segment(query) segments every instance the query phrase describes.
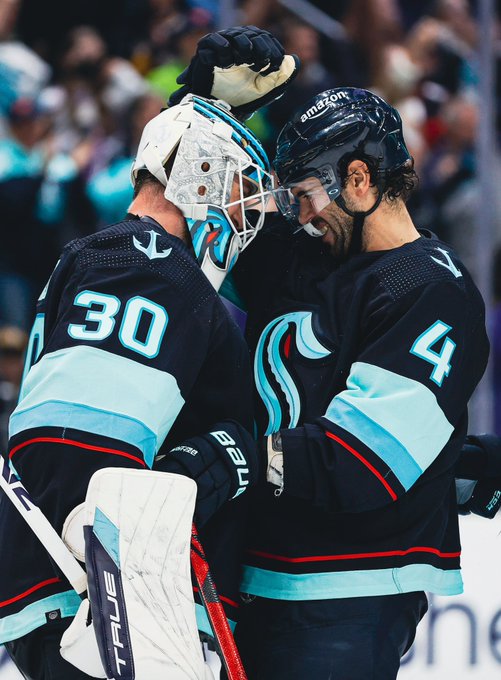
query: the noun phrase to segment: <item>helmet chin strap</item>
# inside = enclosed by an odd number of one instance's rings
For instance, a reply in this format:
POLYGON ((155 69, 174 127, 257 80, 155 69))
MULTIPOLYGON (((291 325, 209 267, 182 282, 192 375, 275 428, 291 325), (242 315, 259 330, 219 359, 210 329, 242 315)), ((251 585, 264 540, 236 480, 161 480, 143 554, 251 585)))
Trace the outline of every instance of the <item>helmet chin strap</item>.
POLYGON ((354 211, 348 208, 342 195, 340 194, 335 200, 336 203, 345 213, 354 218, 352 237, 346 258, 359 253, 362 251, 362 236, 365 217, 373 213, 379 206, 383 197, 382 189, 378 189, 378 196, 372 208, 366 211, 354 211))

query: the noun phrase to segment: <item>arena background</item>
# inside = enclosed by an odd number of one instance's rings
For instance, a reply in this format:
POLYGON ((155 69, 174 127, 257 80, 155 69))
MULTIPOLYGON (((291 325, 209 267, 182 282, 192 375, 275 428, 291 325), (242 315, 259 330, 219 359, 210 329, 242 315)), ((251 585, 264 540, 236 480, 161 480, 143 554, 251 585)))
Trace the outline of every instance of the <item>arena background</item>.
MULTIPOLYGON (((62 248, 71 238, 96 231, 123 215, 131 196, 128 172, 140 130, 165 102, 200 37, 211 30, 238 24, 254 24, 272 31, 301 59, 304 67, 289 94, 251 119, 250 124, 272 153, 275 136, 294 108, 322 89, 345 85, 363 86, 378 92, 399 109, 420 178, 420 186, 409 207, 415 222, 450 242, 470 269, 486 300, 492 350, 490 367, 471 404, 471 432, 494 431, 501 435, 501 191, 501 159, 499 148, 501 125, 501 4, 500 0, 175 0, 0 0, 0 248, 0 444, 5 449, 8 416, 16 401, 26 340, 36 299, 62 248), (21 161, 12 162, 19 144, 26 150, 21 161)), ((501 586, 499 577, 501 520, 461 518, 465 594, 454 598, 435 597, 399 676, 405 680, 451 678, 463 680, 497 677, 501 664, 501 586)), ((0 680, 19 678, 0 646, 0 680)))

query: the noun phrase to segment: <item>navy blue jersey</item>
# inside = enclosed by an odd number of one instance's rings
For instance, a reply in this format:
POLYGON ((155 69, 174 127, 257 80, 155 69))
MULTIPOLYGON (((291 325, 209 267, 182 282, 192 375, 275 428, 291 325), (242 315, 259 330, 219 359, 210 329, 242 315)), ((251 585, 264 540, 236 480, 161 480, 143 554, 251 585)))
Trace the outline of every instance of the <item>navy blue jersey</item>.
POLYGON ((249 307, 248 333, 254 354, 254 373, 259 405, 258 416, 260 434, 281 433, 284 456, 284 492, 276 496, 276 487, 268 483, 255 495, 242 590, 277 599, 317 599, 387 594, 423 590, 444 594, 461 593, 460 548, 453 470, 467 429, 467 402, 484 371, 488 355, 483 301, 464 266, 447 245, 427 235, 393 250, 358 254, 337 268, 319 243, 306 236, 294 241, 272 232, 262 235, 243 258, 236 278, 249 307))
MULTIPOLYGON (((67 514, 84 499, 91 474, 107 465, 151 469, 156 455, 187 438, 208 431, 215 422, 230 419, 252 429, 252 395, 250 362, 244 339, 187 247, 150 218, 130 219, 67 246, 39 300, 36 319, 31 336, 20 400, 10 420, 9 458, 31 495, 60 533, 67 514)), ((51 561, 47 553, 6 498, 0 498, 0 642, 17 638, 45 622, 47 617, 74 615, 80 601, 51 561)), ((237 605, 239 557, 236 540, 246 501, 243 496, 222 507, 200 533, 230 620, 234 620, 237 605)), ((200 607, 200 627, 209 632, 200 607)))

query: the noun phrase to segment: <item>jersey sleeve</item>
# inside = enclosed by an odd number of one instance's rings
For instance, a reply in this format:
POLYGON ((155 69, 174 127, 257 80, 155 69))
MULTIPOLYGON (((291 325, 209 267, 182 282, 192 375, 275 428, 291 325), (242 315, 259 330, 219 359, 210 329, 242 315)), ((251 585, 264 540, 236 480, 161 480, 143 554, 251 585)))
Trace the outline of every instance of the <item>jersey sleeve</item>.
POLYGON ((472 301, 458 285, 441 283, 424 286, 395 301, 383 291, 366 310, 356 360, 352 363, 344 389, 332 398, 324 414, 315 421, 291 430, 281 430, 284 454, 284 490, 321 506, 348 512, 371 510, 396 501, 413 487, 424 474, 433 475, 453 466, 461 445, 457 440, 465 434, 467 403, 485 368, 488 354, 488 343, 485 332, 483 306, 479 298, 472 301))
POLYGON ((56 432, 83 445, 119 450, 121 455, 150 467, 158 450, 187 399, 200 372, 222 330, 220 307, 210 285, 193 265, 192 272, 183 258, 160 237, 157 241, 158 252, 168 252, 162 263, 150 262, 139 252, 123 262, 110 247, 97 254, 84 247, 76 256, 68 252, 57 268, 40 304, 36 322, 38 343, 35 362, 25 377, 20 402, 11 419, 10 430, 11 438, 29 429, 39 436, 56 432))

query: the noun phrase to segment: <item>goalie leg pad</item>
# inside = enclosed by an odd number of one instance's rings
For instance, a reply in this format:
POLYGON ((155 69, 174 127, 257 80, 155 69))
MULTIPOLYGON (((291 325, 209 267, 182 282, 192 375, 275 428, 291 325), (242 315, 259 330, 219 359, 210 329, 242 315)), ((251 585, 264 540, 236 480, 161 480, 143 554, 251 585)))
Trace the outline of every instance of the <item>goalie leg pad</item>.
POLYGON ((108 677, 132 680, 202 680, 207 676, 197 629, 190 571, 190 549, 191 527, 197 488, 195 482, 181 475, 141 470, 106 468, 95 473, 90 482, 85 504, 85 526, 86 560, 92 616, 102 661, 108 677))

